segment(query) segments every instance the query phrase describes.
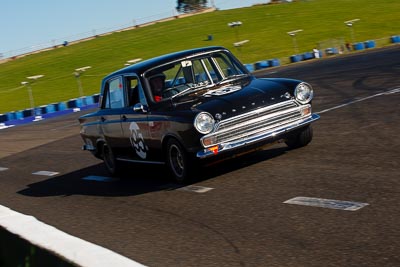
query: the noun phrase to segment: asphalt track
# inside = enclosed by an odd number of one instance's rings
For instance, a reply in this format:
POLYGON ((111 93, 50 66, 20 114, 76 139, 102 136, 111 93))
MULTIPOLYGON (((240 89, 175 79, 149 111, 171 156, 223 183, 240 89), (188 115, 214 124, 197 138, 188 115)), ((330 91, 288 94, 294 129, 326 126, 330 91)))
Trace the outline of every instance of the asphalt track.
POLYGON ((101 162, 80 149, 82 144, 77 121, 78 113, 21 126, 0 130, 0 204, 36 218, 65 232, 112 250, 147 266, 305 266, 400 266, 400 140, 400 46, 385 48, 322 60, 310 61, 257 73, 258 76, 300 78, 312 84, 315 90, 314 111, 322 116, 314 125, 314 140, 307 147, 289 151, 283 143, 269 148, 212 166, 202 172, 201 179, 193 185, 200 187, 181 188, 165 179, 163 168, 133 168, 122 177, 100 181, 91 178, 108 176, 101 162), (283 202, 299 196, 336 200, 360 202, 367 205, 356 211, 288 204, 283 202), (38 175, 38 171, 55 172, 53 176, 38 175))

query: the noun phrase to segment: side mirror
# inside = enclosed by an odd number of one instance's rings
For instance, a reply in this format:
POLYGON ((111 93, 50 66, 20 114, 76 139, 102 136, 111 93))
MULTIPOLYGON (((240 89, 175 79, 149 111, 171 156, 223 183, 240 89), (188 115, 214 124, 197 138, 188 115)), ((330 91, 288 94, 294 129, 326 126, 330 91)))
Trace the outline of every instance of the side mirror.
POLYGON ((148 108, 147 106, 140 103, 138 103, 134 105, 133 110, 135 112, 147 113, 148 112, 148 108))

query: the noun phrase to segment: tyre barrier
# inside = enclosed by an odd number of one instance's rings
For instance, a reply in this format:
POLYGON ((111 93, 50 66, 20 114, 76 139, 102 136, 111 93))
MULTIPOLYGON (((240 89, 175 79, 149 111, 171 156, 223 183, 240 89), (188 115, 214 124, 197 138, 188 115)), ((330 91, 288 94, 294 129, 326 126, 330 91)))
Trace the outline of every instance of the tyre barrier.
POLYGON ((23 111, 18 111, 14 114, 16 115, 16 119, 18 120, 22 120, 24 118, 23 113, 23 111))
POLYGON ((364 46, 366 49, 375 48, 376 46, 375 41, 371 40, 366 41, 364 42, 364 46))
POLYGON ((299 62, 303 60, 303 56, 301 55, 292 55, 290 58, 291 63, 294 63, 299 62))
POLYGON ((71 99, 67 101, 67 108, 70 109, 78 108, 78 106, 77 99, 71 99))
POLYGON ((95 104, 94 99, 94 97, 92 96, 87 96, 86 98, 85 96, 85 101, 86 105, 91 105, 95 104))
POLYGON ((270 66, 268 61, 264 60, 265 61, 259 61, 254 64, 255 70, 258 70, 268 68, 270 66))
POLYGON ((48 113, 53 113, 57 111, 57 104, 52 103, 54 104, 50 104, 46 106, 45 107, 45 111, 46 115, 48 113))
POLYGON ((259 70, 271 67, 275 67, 280 66, 280 60, 278 59, 268 59, 270 60, 265 60, 259 61, 253 64, 247 64, 250 65, 254 65, 251 67, 249 66, 248 68, 252 69, 252 71, 255 70, 259 70))
POLYGON ((391 38, 391 42, 394 43, 400 43, 400 36, 392 36, 391 38))
POLYGON ((7 115, 5 114, 0 114, 0 123, 2 123, 6 121, 7 119, 7 115))
POLYGON ((80 108, 87 106, 93 105, 97 103, 94 96, 85 96, 83 97, 72 99, 66 102, 66 104, 67 108, 71 109, 80 108))
POLYGON ((280 62, 279 59, 270 59, 272 60, 268 60, 269 66, 271 67, 275 67, 280 66, 280 62))
POLYGON ((32 116, 34 116, 37 114, 34 114, 34 109, 28 108, 30 109, 26 109, 22 111, 22 115, 24 119, 25 118, 32 116))
POLYGON ((360 42, 358 43, 353 44, 353 50, 359 51, 360 50, 364 50, 365 48, 365 47, 364 43, 360 42))
POLYGON ((6 121, 8 121, 15 120, 16 118, 16 114, 13 110, 12 112, 9 112, 5 114, 7 118, 6 121))
POLYGON ((244 65, 249 72, 253 72, 254 70, 254 65, 252 64, 244 64, 244 65))
POLYGON ((314 58, 314 54, 310 52, 307 52, 303 54, 303 60, 309 60, 314 58))
POLYGON ((67 109, 67 105, 66 102, 61 102, 57 104, 57 111, 63 111, 67 109))
POLYGON ((100 100, 100 94, 98 94, 100 93, 96 94, 92 96, 93 98, 93 103, 95 104, 99 104, 100 100))
POLYGON ((23 110, 15 111, 8 112, 4 114, 0 114, 0 124, 19 124, 26 123, 23 121, 31 121, 31 118, 42 118, 41 114, 42 115, 48 114, 48 117, 56 116, 58 112, 61 114, 65 114, 65 112, 70 112, 69 109, 72 109, 75 113, 76 109, 86 108, 92 108, 97 106, 95 105, 99 102, 100 94, 96 94, 91 96, 86 96, 74 99, 69 100, 64 102, 54 103, 49 104, 40 106, 33 109, 29 108, 23 110))

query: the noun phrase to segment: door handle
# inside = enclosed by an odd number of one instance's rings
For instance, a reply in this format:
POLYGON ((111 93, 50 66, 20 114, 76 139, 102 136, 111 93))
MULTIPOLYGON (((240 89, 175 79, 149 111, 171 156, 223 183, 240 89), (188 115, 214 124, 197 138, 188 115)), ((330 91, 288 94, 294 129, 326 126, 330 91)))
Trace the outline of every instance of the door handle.
POLYGON ((122 117, 122 121, 125 121, 123 122, 127 121, 127 118, 124 114, 122 117))
POLYGON ((106 121, 106 120, 103 116, 100 118, 102 122, 106 121))

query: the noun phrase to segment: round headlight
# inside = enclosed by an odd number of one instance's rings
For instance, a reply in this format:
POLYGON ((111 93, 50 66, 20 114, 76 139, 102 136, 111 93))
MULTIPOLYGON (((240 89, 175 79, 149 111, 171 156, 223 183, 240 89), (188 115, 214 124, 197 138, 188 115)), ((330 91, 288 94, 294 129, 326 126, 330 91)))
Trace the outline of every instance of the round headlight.
POLYGON ((303 82, 299 84, 298 84, 296 88, 294 93, 297 101, 298 101, 302 104, 306 104, 310 102, 312 100, 313 96, 313 90, 311 86, 311 85, 308 84, 303 82))
POLYGON ((203 134, 207 134, 211 132, 213 130, 215 121, 213 117, 208 113, 204 112, 198 113, 194 121, 194 125, 197 130, 201 133, 203 134))

